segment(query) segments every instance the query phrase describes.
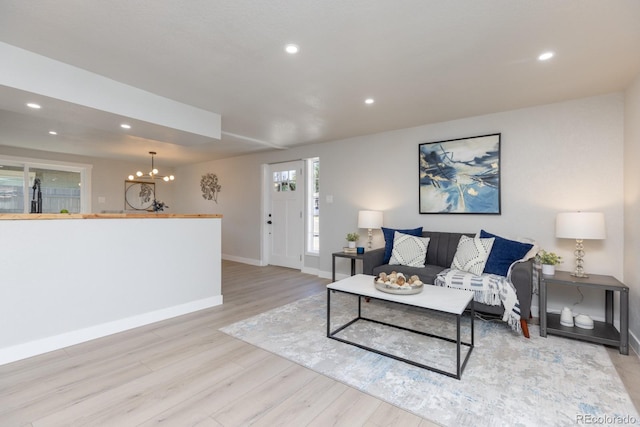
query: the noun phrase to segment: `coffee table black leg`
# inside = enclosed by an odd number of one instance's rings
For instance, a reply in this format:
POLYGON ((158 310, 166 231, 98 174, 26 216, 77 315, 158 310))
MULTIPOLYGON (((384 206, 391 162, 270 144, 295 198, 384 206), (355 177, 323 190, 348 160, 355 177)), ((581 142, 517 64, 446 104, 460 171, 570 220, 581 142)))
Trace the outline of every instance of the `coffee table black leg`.
POLYGON ((327 290, 327 333, 327 337, 330 337, 330 303, 331 297, 330 299, 331 290, 327 290))
MULTIPOLYGON (((461 318, 462 314, 454 315, 456 319, 457 339, 435 335, 428 333, 396 325, 383 322, 369 318, 362 318, 362 299, 368 300, 370 298, 354 293, 329 289, 327 289, 327 337, 369 351, 413 365, 421 368, 426 369, 460 380, 463 372, 474 346, 474 330, 473 315, 474 311, 473 300, 471 300, 469 308, 472 314, 471 321, 471 344, 462 341, 461 326, 461 318), (335 336, 339 333, 360 320, 364 320, 391 327, 411 332, 444 340, 450 343, 456 343, 456 347, 457 367, 455 371, 446 371, 379 350, 362 344, 335 336), (344 292, 358 297, 358 316, 335 330, 331 332, 330 321, 330 296, 332 292, 344 292), (469 347, 463 362, 461 350, 462 344, 469 347)), ((395 302, 402 305, 404 303, 395 302)))
POLYGON ((475 344, 474 339, 475 334, 474 331, 475 307, 474 309, 474 300, 471 300, 470 305, 471 333, 471 348, 473 348, 475 344))
POLYGON ((459 379, 461 378, 461 315, 456 315, 457 331, 457 374, 456 378, 459 379))

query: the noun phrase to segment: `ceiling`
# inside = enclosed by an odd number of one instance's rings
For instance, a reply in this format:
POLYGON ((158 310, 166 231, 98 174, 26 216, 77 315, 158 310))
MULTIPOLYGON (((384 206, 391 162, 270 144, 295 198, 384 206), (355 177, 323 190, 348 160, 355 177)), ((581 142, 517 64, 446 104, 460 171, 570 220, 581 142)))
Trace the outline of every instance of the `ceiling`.
POLYGON ((0 41, 180 103, 222 115, 222 136, 220 140, 189 133, 156 123, 136 122, 127 132, 112 124, 125 116, 19 90, 0 81, 0 145, 127 160, 145 159, 149 150, 157 151, 164 165, 178 165, 223 158, 261 150, 286 149, 295 145, 322 142, 624 90, 640 72, 640 1, 634 0, 481 0, 272 0, 265 2, 254 0, 118 0, 102 1, 60 0, 53 2, 2 0, 0 7, 0 41), (298 54, 292 56, 283 51, 288 42, 301 46, 298 54), (536 59, 543 51, 555 51, 553 59, 543 62, 536 59), (35 98, 44 106, 35 112, 24 105, 35 98), (46 133, 54 126, 59 133, 55 137, 46 133), (363 103, 368 96, 376 99, 372 105, 363 103))

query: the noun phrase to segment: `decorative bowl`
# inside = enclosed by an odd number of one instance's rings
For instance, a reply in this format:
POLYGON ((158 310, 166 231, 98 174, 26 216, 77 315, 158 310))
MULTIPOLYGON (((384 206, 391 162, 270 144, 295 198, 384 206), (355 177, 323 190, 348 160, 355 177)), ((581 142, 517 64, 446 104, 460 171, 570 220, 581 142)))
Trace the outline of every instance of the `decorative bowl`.
POLYGON ((406 284, 402 286, 400 286, 393 284, 378 283, 378 277, 374 277, 374 285, 377 290, 387 293, 393 294, 406 295, 416 294, 421 293, 424 287, 424 284, 414 285, 410 285, 406 284))

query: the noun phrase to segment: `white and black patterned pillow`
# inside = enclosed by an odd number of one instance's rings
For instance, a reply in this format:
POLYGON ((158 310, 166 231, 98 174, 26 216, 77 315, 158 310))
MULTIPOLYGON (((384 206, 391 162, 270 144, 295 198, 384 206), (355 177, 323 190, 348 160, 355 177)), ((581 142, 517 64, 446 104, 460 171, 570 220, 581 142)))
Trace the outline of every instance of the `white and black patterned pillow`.
POLYGON ((394 233, 393 247, 389 264, 392 265, 401 265, 415 267, 424 267, 428 245, 430 240, 429 238, 419 237, 397 232, 394 233))
POLYGON ((460 239, 451 267, 453 269, 465 271, 478 275, 482 274, 487 260, 491 251, 495 238, 474 238, 462 235, 460 239))

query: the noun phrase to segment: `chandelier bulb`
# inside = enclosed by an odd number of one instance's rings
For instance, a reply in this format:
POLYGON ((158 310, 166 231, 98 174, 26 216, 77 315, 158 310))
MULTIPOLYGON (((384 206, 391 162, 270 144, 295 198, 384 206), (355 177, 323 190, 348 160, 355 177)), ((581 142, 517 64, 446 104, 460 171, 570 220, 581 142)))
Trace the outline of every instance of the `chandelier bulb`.
MULTIPOLYGON (((155 168, 154 161, 154 157, 156 154, 156 152, 148 152, 151 156, 151 171, 146 174, 140 171, 137 171, 136 174, 137 177, 143 179, 161 179, 167 182, 172 181, 176 178, 172 175, 166 176, 159 175, 159 172, 157 168, 155 168)), ((135 180, 134 175, 129 175, 128 180, 135 180)))

